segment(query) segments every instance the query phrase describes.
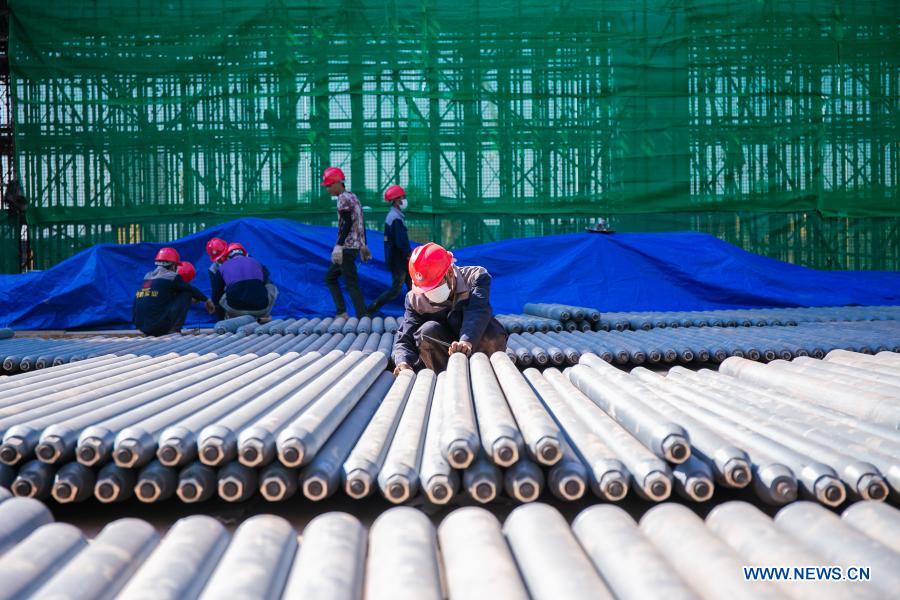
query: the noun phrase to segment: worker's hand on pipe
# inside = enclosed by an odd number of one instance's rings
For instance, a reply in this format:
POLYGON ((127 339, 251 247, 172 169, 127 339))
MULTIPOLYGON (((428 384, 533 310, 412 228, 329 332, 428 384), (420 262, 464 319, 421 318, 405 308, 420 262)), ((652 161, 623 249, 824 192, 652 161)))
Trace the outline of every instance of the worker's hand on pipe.
POLYGON ((472 344, 468 342, 464 341, 455 341, 450 344, 449 350, 449 354, 453 354, 457 352, 463 353, 466 356, 470 356, 472 352, 472 344))
POLYGON ((372 254, 370 250, 369 250, 367 246, 363 246, 360 251, 361 260, 365 263, 369 262, 372 258, 372 254))
POLYGON ((335 245, 332 251, 331 255, 331 259, 333 263, 338 265, 342 264, 343 256, 343 245, 335 245))
POLYGON ((205 300, 205 308, 209 315, 210 314, 214 314, 216 309, 215 303, 210 299, 205 300))
POLYGON ((409 364, 404 362, 397 365, 393 372, 395 376, 399 375, 401 371, 407 370, 411 370, 413 367, 409 364))

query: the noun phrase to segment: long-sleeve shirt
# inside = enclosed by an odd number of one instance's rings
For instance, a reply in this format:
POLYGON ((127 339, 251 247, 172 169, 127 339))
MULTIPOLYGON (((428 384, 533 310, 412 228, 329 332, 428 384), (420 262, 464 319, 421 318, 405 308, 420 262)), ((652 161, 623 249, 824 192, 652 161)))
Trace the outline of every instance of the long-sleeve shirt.
POLYGON ((338 233, 337 244, 348 249, 359 249, 366 245, 366 238, 363 214, 361 205, 357 197, 352 192, 344 191, 337 197, 338 225, 338 233))
POLYGON ((207 300, 206 296, 197 288, 185 282, 178 273, 160 266, 145 275, 142 286, 135 294, 135 298, 133 306, 133 321, 136 327, 145 332, 166 329, 170 318, 170 308, 177 296, 183 293, 189 293, 194 300, 203 302, 207 300))
POLYGON ((450 297, 444 302, 439 304, 432 304, 424 294, 408 293, 405 302, 405 313, 395 338, 393 357, 395 364, 405 363, 414 365, 419 355, 415 339, 415 333, 425 322, 438 321, 453 332, 458 332, 458 340, 468 342, 475 345, 480 341, 493 315, 490 299, 491 276, 485 268, 476 266, 454 267, 455 285, 450 297))
POLYGON ((406 264, 411 254, 411 250, 403 212, 395 206, 390 209, 386 217, 384 228, 384 243, 385 263, 391 271, 396 262, 406 264))
POLYGON ((219 271, 221 264, 213 261, 208 270, 209 279, 212 292, 212 299, 215 305, 215 316, 217 320, 222 320, 226 318, 225 310, 218 304, 225 292, 225 285, 219 271))

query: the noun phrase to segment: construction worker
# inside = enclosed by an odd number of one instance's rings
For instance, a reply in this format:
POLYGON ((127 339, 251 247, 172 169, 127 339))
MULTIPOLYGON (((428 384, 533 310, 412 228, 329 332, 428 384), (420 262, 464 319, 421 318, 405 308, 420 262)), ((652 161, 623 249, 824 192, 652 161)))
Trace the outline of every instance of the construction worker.
POLYGON ((384 231, 384 249, 385 263, 392 276, 391 287, 381 294, 368 308, 367 312, 372 316, 379 311, 381 307, 400 295, 404 282, 410 291, 412 287, 407 265, 411 252, 404 212, 408 204, 404 189, 398 185, 390 185, 384 193, 384 200, 392 205, 385 220, 384 231))
POLYGON ((357 197, 345 188, 345 177, 342 169, 330 167, 324 170, 322 185, 335 200, 338 214, 338 236, 331 255, 331 263, 326 274, 325 281, 333 298, 338 318, 347 318, 346 306, 338 281, 342 275, 344 279, 344 285, 353 305, 357 317, 364 317, 367 312, 363 296, 359 284, 356 262, 357 255, 365 262, 371 259, 371 254, 367 246, 362 207, 357 197))
MULTIPOLYGON (((206 242, 206 251, 210 260, 211 264, 208 271, 211 289, 215 289, 215 280, 216 276, 219 272, 220 265, 226 260, 228 244, 225 240, 215 237, 206 242)), ((216 310, 215 315, 218 320, 223 320, 225 317, 225 310, 218 304, 222 296, 216 297, 214 294, 213 301, 216 306, 216 310)))
POLYGON ((256 316, 260 322, 271 321, 271 312, 278 295, 278 289, 271 281, 267 268, 249 254, 242 244, 235 242, 228 244, 225 260, 219 267, 218 272, 213 278, 213 297, 224 310, 227 318, 244 315, 256 316))
POLYGON ((144 276, 143 285, 136 293, 133 308, 133 322, 137 329, 150 336, 159 336, 179 331, 183 325, 191 302, 204 302, 206 310, 211 314, 215 311, 214 303, 195 287, 190 284, 196 274, 192 263, 181 261, 178 253, 173 247, 160 249, 155 258, 155 269, 144 276))
POLYGON ((413 250, 407 267, 414 285, 405 300, 405 313, 396 336, 393 352, 396 374, 403 370, 423 366, 438 372, 445 370, 451 354, 460 352, 468 356, 475 352, 490 354, 507 349, 507 335, 502 325, 494 318, 490 301, 491 276, 485 268, 477 266, 455 267, 452 253, 435 243, 430 242, 413 250))

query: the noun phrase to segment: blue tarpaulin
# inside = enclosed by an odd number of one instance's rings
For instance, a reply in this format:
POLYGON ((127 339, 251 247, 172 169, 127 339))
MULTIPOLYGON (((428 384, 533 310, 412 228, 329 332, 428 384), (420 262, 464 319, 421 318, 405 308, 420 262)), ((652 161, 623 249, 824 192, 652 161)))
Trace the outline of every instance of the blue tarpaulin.
MULTIPOLYGON (((620 233, 609 235, 578 233, 537 238, 516 239, 463 248, 454 253, 460 265, 483 265, 493 274, 492 301, 496 313, 518 313, 526 302, 555 302, 595 307, 605 311, 700 310, 736 308, 900 304, 900 273, 818 271, 751 254, 709 235, 697 233, 620 233)), ((161 244, 98 245, 84 251, 46 271, 0 276, 1 327, 21 329, 57 329, 115 327, 130 324, 132 299, 161 244)), ((212 236, 243 243, 253 255, 268 267, 280 292, 273 316, 333 315, 335 307, 323 282, 335 236, 335 229, 302 225, 289 220, 248 218, 233 221, 169 243, 197 267, 196 285, 209 294, 205 242, 212 236)), ((359 267, 362 290, 368 302, 388 286, 390 278, 384 266, 380 232, 369 231, 368 238, 375 260, 359 267)), ((187 324, 212 323, 200 305, 193 306, 187 324)), ((402 297, 384 308, 385 315, 402 313, 402 297)))

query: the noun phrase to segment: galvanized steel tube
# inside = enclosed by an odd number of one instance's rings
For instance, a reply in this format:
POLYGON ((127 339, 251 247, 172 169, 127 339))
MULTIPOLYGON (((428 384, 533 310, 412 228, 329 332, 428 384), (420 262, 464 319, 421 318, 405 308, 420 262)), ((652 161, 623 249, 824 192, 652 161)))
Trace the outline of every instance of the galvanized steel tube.
POLYGON ((328 513, 315 518, 304 528, 302 543, 295 559, 282 596, 282 600, 354 600, 362 598, 366 542, 366 531, 355 517, 344 513, 328 513))
POLYGON ((370 529, 364 598, 368 600, 443 600, 439 561, 437 553, 435 530, 430 520, 419 510, 407 507, 395 507, 381 514, 375 521, 370 529))
POLYGON ((449 357, 447 370, 445 398, 446 398, 442 421, 442 450, 450 465, 458 469, 467 468, 474 460, 480 445, 471 390, 468 358, 461 353, 455 353, 449 357))
POLYGON ((87 546, 87 541, 79 529, 69 524, 61 523, 50 523, 38 527, 16 546, 0 557, 0 600, 13 600, 17 598, 31 597, 36 590, 44 581, 47 574, 64 565, 87 546))
POLYGON ((476 353, 470 358, 469 365, 472 376, 472 392, 480 438, 484 452, 499 466, 506 467, 518 461, 522 451, 523 443, 517 424, 495 375, 488 357, 482 353, 476 353))

